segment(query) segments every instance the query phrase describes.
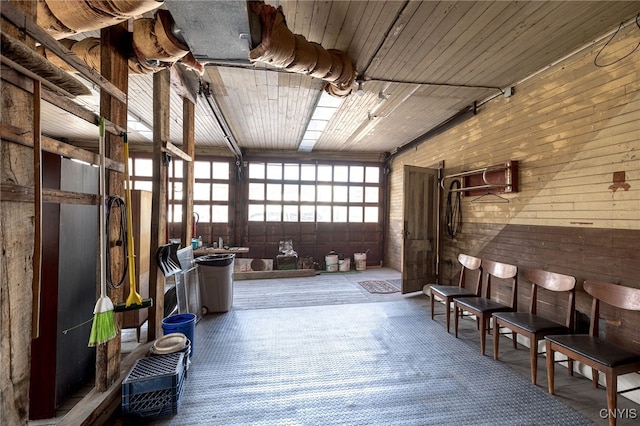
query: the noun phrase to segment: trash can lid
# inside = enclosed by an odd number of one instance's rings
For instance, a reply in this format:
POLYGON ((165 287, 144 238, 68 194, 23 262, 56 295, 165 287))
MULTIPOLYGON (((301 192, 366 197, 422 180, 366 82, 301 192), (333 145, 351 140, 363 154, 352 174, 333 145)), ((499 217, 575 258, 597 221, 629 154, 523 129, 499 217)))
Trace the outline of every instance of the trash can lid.
POLYGON ((235 254, 215 254, 203 256, 196 258, 195 262, 201 265, 207 266, 222 267, 231 265, 234 262, 235 254))

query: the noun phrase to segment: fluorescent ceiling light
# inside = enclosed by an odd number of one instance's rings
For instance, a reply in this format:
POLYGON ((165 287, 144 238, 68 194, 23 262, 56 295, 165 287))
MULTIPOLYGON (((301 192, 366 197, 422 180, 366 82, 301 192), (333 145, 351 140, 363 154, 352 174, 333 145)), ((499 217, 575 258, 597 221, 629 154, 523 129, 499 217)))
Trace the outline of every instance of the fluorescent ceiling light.
POLYGON ((343 98, 338 98, 328 94, 327 92, 323 90, 320 95, 318 102, 310 120, 308 123, 307 128, 301 141, 298 150, 302 152, 311 152, 316 143, 321 136, 335 112, 340 106, 342 104, 343 98))

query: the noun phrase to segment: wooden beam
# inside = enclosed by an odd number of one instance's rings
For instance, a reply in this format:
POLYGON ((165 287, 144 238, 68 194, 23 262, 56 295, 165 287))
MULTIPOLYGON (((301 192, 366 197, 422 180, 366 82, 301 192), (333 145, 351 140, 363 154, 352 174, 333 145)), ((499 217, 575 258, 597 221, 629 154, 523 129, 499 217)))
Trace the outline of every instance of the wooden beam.
MULTIPOLYGON (((42 203, 92 205, 99 205, 99 197, 95 194, 91 194, 60 190, 49 188, 42 188, 42 203)), ((35 198, 35 191, 33 187, 6 183, 0 184, 0 194, 3 201, 22 202, 34 202, 35 198)))
POLYGON ((0 58, 1 63, 5 65, 11 69, 18 72, 23 75, 30 78, 32 81, 36 80, 49 89, 54 91, 69 98, 75 98, 75 95, 55 85, 55 84, 31 71, 3 55, 0 58))
POLYGON ((34 106, 33 121, 33 162, 34 184, 34 240, 33 245, 34 249, 32 263, 33 267, 32 288, 32 339, 38 338, 40 333, 41 286, 42 256, 42 213, 43 195, 42 186, 43 180, 41 140, 41 85, 39 81, 34 80, 33 101, 34 106))
MULTIPOLYGON (((191 238, 193 234, 193 201, 194 179, 194 165, 193 161, 183 161, 183 183, 182 214, 182 233, 181 235, 182 245, 186 247, 191 243, 191 238)), ((195 139, 195 104, 186 98, 183 98, 183 145, 186 149, 186 154, 194 159, 195 139)))
MULTIPOLYGON (((100 102, 100 114, 107 119, 118 125, 126 127, 127 121, 127 113, 126 94, 128 90, 128 61, 127 54, 121 46, 121 42, 128 36, 128 24, 124 22, 101 30, 101 74, 108 80, 109 84, 101 85, 100 102)), ((121 349, 121 342, 119 338, 114 338, 96 348, 96 371, 95 388, 100 391, 106 391, 116 380, 120 373, 121 349)), ((116 253, 119 248, 116 243, 119 238, 118 224, 114 221, 108 230, 107 249, 112 250, 111 254, 110 273, 114 276, 120 276, 124 273, 126 266, 126 259, 116 253)), ((104 143, 104 148, 108 158, 117 161, 124 162, 123 141, 121 137, 106 133, 104 143)), ((106 181, 108 194, 124 197, 124 176, 120 173, 109 171, 106 181)), ((108 295, 114 303, 124 301, 124 288, 109 289, 108 295)))
MULTIPOLYGON (((45 86, 42 91, 42 99, 55 106, 73 115, 97 126, 99 125, 100 116, 89 110, 55 91, 49 90, 45 86)), ((10 68, 5 68, 1 72, 2 79, 7 81, 17 86, 30 93, 33 93, 33 80, 22 75, 15 70, 10 68)), ((105 120, 105 130, 114 135, 120 135, 126 132, 126 128, 116 125, 109 120, 105 120)))
MULTIPOLYGON (((89 80, 95 83, 111 96, 126 105, 128 95, 110 81, 77 57, 76 55, 56 40, 19 10, 14 7, 8 2, 3 2, 1 12, 3 17, 30 36, 42 44, 41 45, 50 50, 68 64, 89 80)), ((104 44, 102 44, 104 50, 104 44)))
POLYGON ((164 144, 170 137, 170 77, 168 69, 153 74, 153 151, 152 155, 153 165, 153 172, 151 232, 150 273, 150 291, 154 299, 154 305, 150 310, 148 332, 148 338, 152 340, 163 334, 161 325, 164 314, 164 289, 165 279, 158 266, 155 254, 158 248, 166 243, 167 209, 166 201, 167 197, 167 165, 165 161, 163 149, 164 144))
POLYGON ((191 162, 192 160, 192 156, 186 153, 176 146, 169 141, 165 141, 164 143, 164 147, 162 148, 163 152, 166 152, 180 158, 185 161, 187 162, 191 162))
MULTIPOLYGON (((91 164, 99 164, 99 156, 96 154, 81 148, 48 137, 42 136, 41 139, 42 151, 56 154, 61 156, 78 160, 91 164)), ((23 130, 0 121, 0 139, 12 142, 29 147, 33 147, 33 141, 32 132, 23 130)), ((124 172, 124 163, 107 158, 105 165, 107 169, 122 173, 124 172)))
POLYGON ((181 97, 190 101, 195 105, 197 102, 199 86, 199 80, 195 78, 195 74, 192 72, 185 71, 184 67, 178 63, 170 68, 171 86, 175 92, 181 97))
MULTIPOLYGON (((30 399, 30 385, 32 357, 31 349, 33 340, 31 334, 32 308, 32 264, 34 229, 33 223, 34 203, 6 202, 3 197, 0 201, 0 231, 3 247, 11 247, 0 251, 0 319, 0 333, 2 337, 0 348, 0 358, 2 362, 2 372, 0 376, 0 415, 2 424, 28 424, 30 410, 37 411, 32 406, 45 406, 48 401, 30 399)), ((0 170, 0 182, 10 182, 20 185, 33 186, 32 159, 32 149, 10 143, 0 143, 0 155, 2 159, 0 170)), ((8 122, 20 127, 32 129, 32 96, 19 88, 3 83, 0 92, 0 122, 8 122)), ((1 25, 3 30, 26 42, 30 46, 35 44, 17 29, 3 21, 1 25)), ((16 6, 21 8, 32 17, 36 17, 36 2, 21 2, 16 6)), ((8 1, 0 1, 0 7, 3 11, 8 1)))

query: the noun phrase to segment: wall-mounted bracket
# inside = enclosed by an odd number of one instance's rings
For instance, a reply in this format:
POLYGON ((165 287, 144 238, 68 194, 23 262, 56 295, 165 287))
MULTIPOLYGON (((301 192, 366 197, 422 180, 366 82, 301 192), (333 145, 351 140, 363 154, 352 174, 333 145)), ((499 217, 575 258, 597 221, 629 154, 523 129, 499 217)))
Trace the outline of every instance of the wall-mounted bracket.
POLYGON ((443 190, 453 192, 462 192, 466 195, 480 195, 487 192, 500 193, 507 193, 518 192, 518 161, 507 161, 507 162, 472 170, 445 176, 441 180, 440 184, 443 190), (445 186, 446 180, 462 178, 462 185, 458 188, 449 190, 445 186))

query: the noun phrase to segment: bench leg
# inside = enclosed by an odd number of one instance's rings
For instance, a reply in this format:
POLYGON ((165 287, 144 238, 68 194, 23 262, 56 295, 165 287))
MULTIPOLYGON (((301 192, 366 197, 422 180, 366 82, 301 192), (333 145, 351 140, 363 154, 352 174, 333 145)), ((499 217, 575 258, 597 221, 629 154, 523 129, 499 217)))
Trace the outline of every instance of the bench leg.
POLYGON ((434 320, 434 297, 433 292, 430 297, 430 301, 431 315, 431 319, 434 320))
POLYGON ((500 327, 497 321, 495 321, 495 326, 494 326, 496 331, 494 334, 493 346, 494 352, 494 360, 498 360, 499 354, 499 335, 500 337, 499 329, 500 327))
POLYGON ((554 393, 554 352, 552 349, 550 341, 546 341, 546 357, 547 371, 548 387, 548 391, 552 396, 554 393))
POLYGON ((457 339, 458 335, 458 328, 459 316, 458 309, 459 309, 456 303, 454 301, 454 335, 457 339))
POLYGON ((531 381, 535 386, 537 383, 537 370, 538 342, 533 336, 530 340, 530 357, 531 377, 531 381))
POLYGON ((482 314, 481 314, 477 316, 480 318, 479 324, 480 322, 480 334, 481 354, 484 355, 485 353, 486 342, 487 326, 487 322, 488 322, 482 314))
POLYGON ((450 331, 450 312, 451 308, 450 307, 451 303, 451 299, 449 298, 445 298, 445 303, 446 311, 445 316, 446 314, 446 321, 445 319, 446 325, 446 330, 448 334, 450 331))
POLYGON ((616 426, 617 402, 617 375, 614 374, 613 371, 606 371, 606 381, 607 403, 609 419, 609 426, 616 426))

